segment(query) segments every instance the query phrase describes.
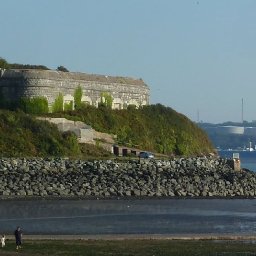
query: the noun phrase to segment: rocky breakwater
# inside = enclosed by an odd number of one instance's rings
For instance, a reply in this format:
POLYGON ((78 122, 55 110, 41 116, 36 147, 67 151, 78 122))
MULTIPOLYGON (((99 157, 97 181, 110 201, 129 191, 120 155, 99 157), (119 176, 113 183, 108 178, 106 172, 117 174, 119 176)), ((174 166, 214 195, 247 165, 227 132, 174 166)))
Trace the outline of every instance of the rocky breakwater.
POLYGON ((256 174, 252 172, 243 170, 238 172, 231 169, 227 164, 226 159, 200 157, 202 158, 183 158, 166 161, 155 160, 151 161, 141 161, 137 160, 122 162, 118 162, 110 160, 100 161, 89 161, 58 159, 0 159, 0 195, 3 197, 14 197, 19 196, 30 197, 46 197, 50 196, 69 197, 77 196, 80 197, 129 197, 133 196, 137 197, 141 196, 145 197, 178 196, 196 197, 200 196, 207 197, 230 197, 241 196, 254 197, 256 194, 256 174))

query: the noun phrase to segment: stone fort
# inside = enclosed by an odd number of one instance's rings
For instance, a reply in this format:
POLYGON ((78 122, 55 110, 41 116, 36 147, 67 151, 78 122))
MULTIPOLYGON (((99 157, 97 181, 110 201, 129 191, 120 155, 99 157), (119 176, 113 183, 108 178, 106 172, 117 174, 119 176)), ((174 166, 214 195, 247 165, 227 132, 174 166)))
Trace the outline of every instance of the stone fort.
POLYGON ((56 99, 60 94, 63 95, 64 104, 67 103, 74 103, 74 93, 77 88, 81 87, 83 93, 82 98, 82 102, 98 107, 98 105, 103 101, 104 103, 104 93, 112 96, 112 108, 117 109, 123 109, 130 105, 134 105, 137 107, 149 104, 149 88, 142 79, 136 79, 128 77, 118 77, 72 72, 66 72, 51 70, 23 69, 0 69, 0 91, 4 99, 15 101, 23 97, 27 98, 40 97, 45 97, 48 101, 50 109, 56 99))

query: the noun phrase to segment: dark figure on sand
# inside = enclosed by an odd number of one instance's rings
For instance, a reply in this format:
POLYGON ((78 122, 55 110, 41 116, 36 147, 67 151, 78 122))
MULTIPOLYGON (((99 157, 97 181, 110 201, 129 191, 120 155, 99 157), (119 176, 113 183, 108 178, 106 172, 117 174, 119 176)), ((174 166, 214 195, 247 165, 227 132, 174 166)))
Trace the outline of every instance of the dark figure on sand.
POLYGON ((14 233, 16 242, 16 248, 17 250, 21 248, 21 241, 22 233, 20 227, 17 227, 17 228, 14 233))

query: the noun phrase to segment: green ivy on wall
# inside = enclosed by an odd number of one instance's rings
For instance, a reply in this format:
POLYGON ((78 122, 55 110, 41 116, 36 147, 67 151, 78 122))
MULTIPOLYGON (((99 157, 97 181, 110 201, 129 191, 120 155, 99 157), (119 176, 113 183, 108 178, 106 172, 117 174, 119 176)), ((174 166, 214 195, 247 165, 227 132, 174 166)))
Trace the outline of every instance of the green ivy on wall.
POLYGON ((102 92, 101 95, 101 104, 102 104, 108 107, 112 108, 113 98, 110 93, 106 92, 102 92))
POLYGON ((59 94, 55 100, 52 106, 52 112, 59 112, 63 111, 64 102, 63 95, 64 94, 60 93, 59 94))
POLYGON ((26 113, 33 114, 40 114, 47 113, 49 112, 48 103, 46 97, 42 97, 24 98, 25 97, 21 98, 18 104, 18 107, 26 113))
POLYGON ((74 94, 74 108, 76 109, 80 109, 82 104, 81 102, 83 94, 83 92, 81 86, 78 86, 75 91, 74 94))
POLYGON ((68 102, 70 103, 64 103, 64 111, 69 111, 73 110, 73 101, 68 102))

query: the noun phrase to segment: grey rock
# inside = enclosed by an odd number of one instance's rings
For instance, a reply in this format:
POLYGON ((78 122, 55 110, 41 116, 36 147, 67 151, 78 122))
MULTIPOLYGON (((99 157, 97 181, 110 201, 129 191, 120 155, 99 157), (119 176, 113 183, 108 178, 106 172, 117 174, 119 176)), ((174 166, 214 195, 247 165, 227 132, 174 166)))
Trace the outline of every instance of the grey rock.
POLYGON ((127 197, 132 196, 192 196, 206 196, 210 197, 215 196, 245 196, 254 197, 256 194, 256 176, 254 173, 245 171, 235 172, 228 167, 225 160, 217 158, 195 157, 187 158, 173 159, 170 161, 162 161, 158 160, 148 161, 137 161, 117 162, 110 160, 102 161, 104 160, 91 161, 60 159, 0 159, 0 195, 45 196, 57 195, 64 196, 100 196, 104 197, 115 196, 123 196, 127 197))

